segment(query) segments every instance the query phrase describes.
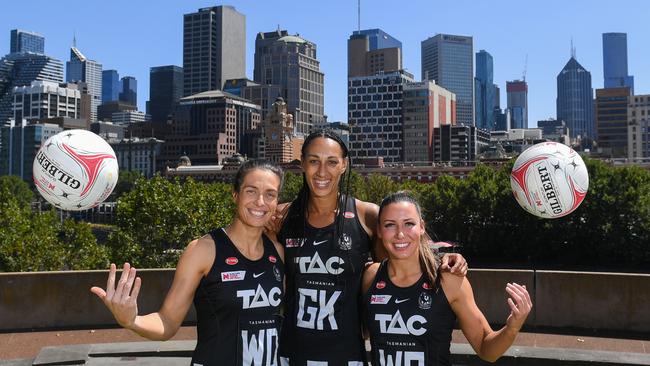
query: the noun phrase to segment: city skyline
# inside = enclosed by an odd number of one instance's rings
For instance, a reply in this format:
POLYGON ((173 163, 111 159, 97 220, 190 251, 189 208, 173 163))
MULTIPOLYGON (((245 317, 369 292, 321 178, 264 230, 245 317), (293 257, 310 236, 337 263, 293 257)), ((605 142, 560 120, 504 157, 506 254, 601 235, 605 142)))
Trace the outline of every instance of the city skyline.
MULTIPOLYGON (((253 79, 254 40, 257 33, 285 29, 291 34, 299 34, 317 45, 321 70, 325 75, 325 113, 330 121, 347 121, 347 39, 357 28, 357 1, 334 1, 327 3, 300 3, 294 0, 275 1, 271 4, 247 1, 215 2, 208 1, 156 2, 155 9, 146 2, 129 2, 120 0, 104 4, 73 0, 65 7, 31 1, 3 5, 0 21, 6 28, 0 30, 0 56, 9 53, 10 29, 20 29, 45 36, 45 53, 65 62, 74 36, 78 47, 89 58, 103 64, 104 69, 115 69, 122 75, 135 76, 139 85, 138 109, 144 112, 149 93, 149 69, 156 66, 173 65, 182 66, 183 15, 208 6, 231 5, 246 16, 246 77, 253 79), (140 15, 132 27, 113 27, 105 20, 131 13, 140 15)), ((588 7, 578 4, 555 1, 522 5, 514 1, 501 2, 496 5, 462 1, 451 4, 436 4, 424 1, 414 1, 401 4, 399 13, 392 11, 394 4, 387 1, 362 2, 360 29, 379 28, 402 42, 404 67, 420 80, 420 45, 422 41, 439 33, 472 36, 474 40, 474 53, 484 49, 494 57, 494 82, 504 91, 506 81, 521 78, 525 68, 529 92, 529 127, 535 127, 538 120, 555 117, 556 77, 570 57, 571 41, 577 50, 577 59, 592 75, 592 88, 603 87, 602 33, 615 32, 627 33, 628 63, 629 74, 635 77, 635 93, 650 94, 650 70, 643 67, 643 60, 649 59, 650 53, 644 45, 649 34, 643 15, 650 13, 650 3, 629 0, 615 7, 603 1, 591 2, 588 7)), ((505 106, 505 93, 501 92, 500 105, 505 106)))

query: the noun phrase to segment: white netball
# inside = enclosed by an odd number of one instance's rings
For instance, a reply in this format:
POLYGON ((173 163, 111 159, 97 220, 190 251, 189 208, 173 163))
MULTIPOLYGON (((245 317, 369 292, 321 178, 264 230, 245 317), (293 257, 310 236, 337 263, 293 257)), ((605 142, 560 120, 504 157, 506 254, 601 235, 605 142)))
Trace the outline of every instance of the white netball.
POLYGON ((544 218, 558 218, 569 214, 577 209, 587 194, 589 183, 588 172, 584 162, 578 153, 571 148, 563 144, 554 142, 544 142, 535 145, 524 151, 516 160, 512 170, 510 179, 513 193, 519 205, 531 214, 544 218))
POLYGON ((106 141, 97 135, 89 131, 76 129, 63 131, 46 140, 37 153, 33 165, 33 179, 39 193, 55 207, 65 210, 79 211, 88 209, 96 206, 107 198, 113 190, 117 182, 118 176, 118 165, 114 151, 106 141))

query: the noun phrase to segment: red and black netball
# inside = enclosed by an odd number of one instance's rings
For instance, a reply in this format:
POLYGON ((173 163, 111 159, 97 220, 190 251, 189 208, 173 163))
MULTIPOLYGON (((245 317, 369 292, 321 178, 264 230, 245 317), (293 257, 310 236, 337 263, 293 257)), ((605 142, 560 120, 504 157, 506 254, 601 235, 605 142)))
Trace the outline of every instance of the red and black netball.
POLYGON ((106 141, 94 133, 84 130, 66 130, 55 135, 45 141, 37 153, 33 165, 33 179, 39 193, 49 202, 57 208, 74 211, 85 210, 96 206, 107 198, 113 190, 117 182, 118 176, 118 165, 114 151, 106 141))
POLYGON ((563 144, 554 142, 544 142, 535 145, 524 151, 516 160, 511 173, 511 185, 513 193, 519 205, 532 214, 544 218, 557 218, 567 215, 577 209, 587 194, 589 183, 588 172, 584 162, 578 153, 571 148, 563 144))

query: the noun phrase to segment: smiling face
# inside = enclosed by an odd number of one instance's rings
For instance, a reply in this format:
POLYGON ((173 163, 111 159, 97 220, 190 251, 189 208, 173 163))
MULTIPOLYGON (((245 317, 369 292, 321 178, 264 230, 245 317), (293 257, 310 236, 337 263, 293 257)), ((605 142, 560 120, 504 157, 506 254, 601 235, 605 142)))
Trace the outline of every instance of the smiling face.
POLYGON ((398 201, 387 205, 382 209, 379 220, 378 235, 381 240, 391 259, 402 259, 413 258, 417 260, 421 237, 425 232, 424 223, 420 216, 416 207, 413 203, 405 201, 398 201))
POLYGON ((240 221, 249 226, 262 228, 269 221, 277 206, 278 202, 280 183, 280 178, 272 171, 258 168, 248 172, 244 177, 238 192, 233 192, 233 198, 237 206, 237 217, 240 221))
POLYGON ((343 150, 337 141, 324 137, 318 137, 311 141, 305 151, 302 161, 302 166, 310 192, 313 196, 318 197, 336 196, 338 193, 338 185, 341 178, 347 167, 347 163, 343 154, 343 150))

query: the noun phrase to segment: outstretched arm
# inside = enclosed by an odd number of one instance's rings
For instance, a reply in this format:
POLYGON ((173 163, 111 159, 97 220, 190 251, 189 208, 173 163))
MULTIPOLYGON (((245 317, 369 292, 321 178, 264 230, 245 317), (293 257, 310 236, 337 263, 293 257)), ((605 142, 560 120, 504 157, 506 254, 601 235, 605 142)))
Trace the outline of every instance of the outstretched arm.
POLYGON ((524 323, 532 307, 532 302, 525 287, 515 283, 507 284, 506 291, 510 297, 506 300, 511 310, 505 326, 496 331, 492 330, 485 317, 476 305, 469 281, 464 277, 459 277, 443 274, 443 287, 446 294, 450 295, 450 304, 459 321, 461 329, 469 342, 479 357, 487 361, 493 362, 503 355, 512 344, 524 323))
POLYGON ((138 315, 137 300, 141 285, 141 279, 136 276, 136 269, 125 263, 119 282, 115 286, 116 268, 112 263, 109 273, 106 290, 99 287, 92 287, 91 291, 101 299, 121 326, 151 340, 167 340, 176 334, 191 305, 194 293, 202 277, 209 269, 214 258, 214 245, 210 245, 212 240, 203 238, 190 243, 179 260, 172 285, 159 311, 145 315, 138 315))

